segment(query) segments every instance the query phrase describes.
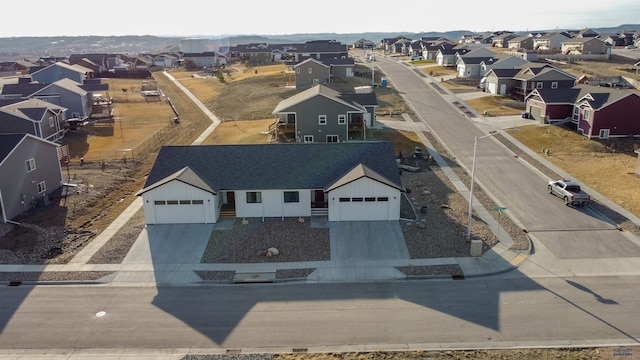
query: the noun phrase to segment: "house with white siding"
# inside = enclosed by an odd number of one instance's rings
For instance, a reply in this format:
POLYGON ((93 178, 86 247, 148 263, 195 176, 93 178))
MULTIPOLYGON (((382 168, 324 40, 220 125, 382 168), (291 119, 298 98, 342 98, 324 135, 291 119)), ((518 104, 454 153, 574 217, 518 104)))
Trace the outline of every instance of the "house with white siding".
POLYGON ((161 148, 143 189, 136 194, 143 199, 146 224, 189 223, 216 223, 220 217, 254 218, 327 216, 329 221, 399 221, 401 196, 404 191, 396 161, 393 144, 389 142, 370 141, 346 143, 303 143, 236 145, 182 146, 165 146, 161 148))

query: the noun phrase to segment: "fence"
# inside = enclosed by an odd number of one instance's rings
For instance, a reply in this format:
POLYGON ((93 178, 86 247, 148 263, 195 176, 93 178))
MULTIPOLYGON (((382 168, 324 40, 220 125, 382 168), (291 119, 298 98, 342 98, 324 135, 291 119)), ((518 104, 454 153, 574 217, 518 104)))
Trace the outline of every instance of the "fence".
POLYGON ((145 141, 133 148, 123 149, 117 149, 101 152, 88 157, 85 156, 79 160, 82 162, 99 162, 108 163, 116 161, 120 161, 124 163, 128 161, 143 161, 149 153, 155 152, 164 144, 166 139, 175 131, 177 124, 170 122, 165 126, 157 131, 145 141))

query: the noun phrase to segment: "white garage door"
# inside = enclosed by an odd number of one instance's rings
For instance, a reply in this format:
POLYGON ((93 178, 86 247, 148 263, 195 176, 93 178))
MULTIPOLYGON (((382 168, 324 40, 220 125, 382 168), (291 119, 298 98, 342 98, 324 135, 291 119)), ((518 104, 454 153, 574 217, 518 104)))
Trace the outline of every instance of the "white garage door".
POLYGON ((496 85, 498 84, 493 83, 489 83, 488 86, 488 92, 494 94, 496 94, 496 85))
POLYGON ((345 197, 339 199, 339 221, 362 221, 389 220, 390 204, 387 197, 345 197))
POLYGON ((530 109, 530 118, 537 120, 540 120, 542 117, 542 109, 539 107, 531 106, 530 109))
POLYGON ((158 224, 187 223, 205 223, 205 217, 204 200, 158 200, 154 202, 154 212, 157 225, 158 224))

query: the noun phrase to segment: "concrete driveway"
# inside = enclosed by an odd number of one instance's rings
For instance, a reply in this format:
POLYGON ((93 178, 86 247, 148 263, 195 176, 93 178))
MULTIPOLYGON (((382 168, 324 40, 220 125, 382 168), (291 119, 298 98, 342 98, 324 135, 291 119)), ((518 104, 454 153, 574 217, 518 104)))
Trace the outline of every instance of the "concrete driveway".
POLYGON ((379 260, 404 260, 409 259, 409 253, 398 221, 354 221, 350 222, 329 222, 330 235, 331 257, 331 261, 356 261, 379 260))
POLYGON ((214 224, 171 224, 169 225, 149 225, 141 233, 121 264, 199 264, 202 256, 214 227, 214 224))

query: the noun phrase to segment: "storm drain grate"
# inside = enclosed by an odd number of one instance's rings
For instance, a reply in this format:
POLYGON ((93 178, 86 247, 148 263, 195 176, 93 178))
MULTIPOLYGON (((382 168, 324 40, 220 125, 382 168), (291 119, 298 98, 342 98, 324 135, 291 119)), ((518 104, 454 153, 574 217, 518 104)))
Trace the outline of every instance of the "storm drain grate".
POLYGON ((465 280, 465 278, 463 274, 453 274, 452 277, 453 280, 465 280))

